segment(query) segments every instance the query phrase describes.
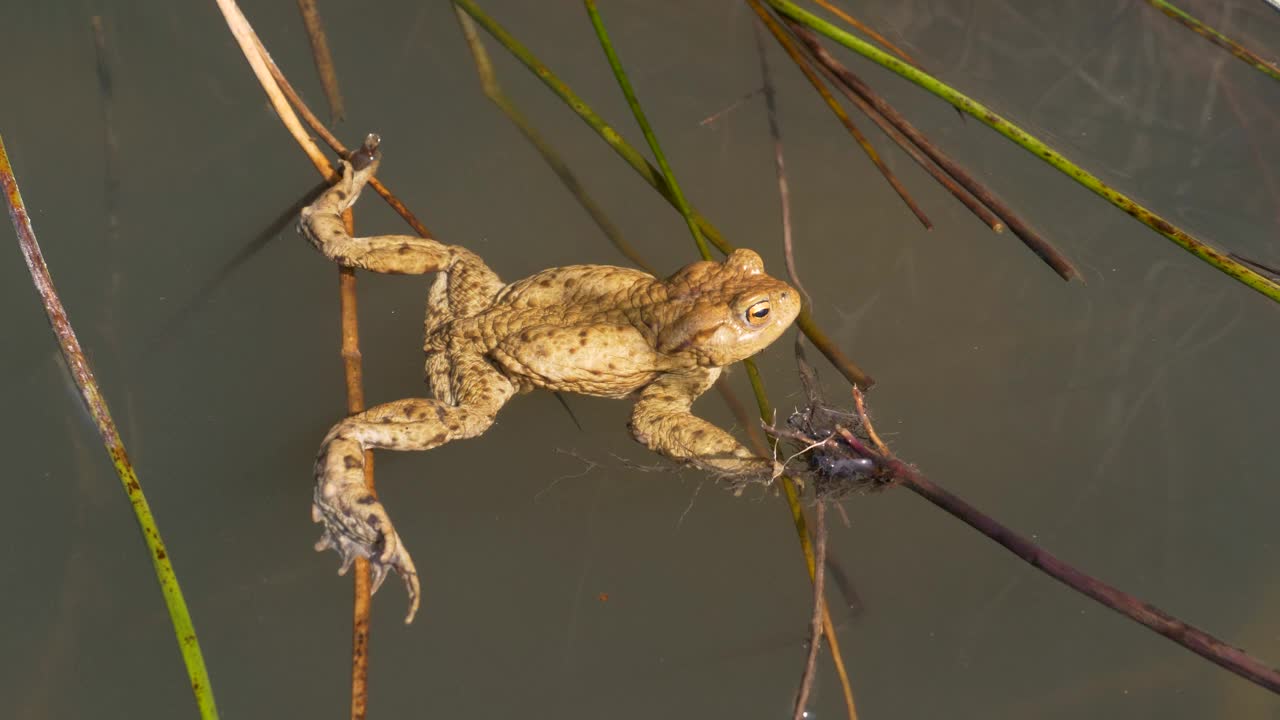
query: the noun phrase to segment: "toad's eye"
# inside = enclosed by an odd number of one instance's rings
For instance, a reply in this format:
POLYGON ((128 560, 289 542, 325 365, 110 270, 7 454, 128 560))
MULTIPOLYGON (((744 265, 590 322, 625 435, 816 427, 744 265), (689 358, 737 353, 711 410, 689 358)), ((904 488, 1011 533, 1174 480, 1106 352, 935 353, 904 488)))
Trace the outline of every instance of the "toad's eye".
POLYGON ((745 316, 748 323, 753 326, 758 326, 762 325, 766 322, 771 310, 771 305, 769 300, 762 300, 751 305, 748 309, 745 316))

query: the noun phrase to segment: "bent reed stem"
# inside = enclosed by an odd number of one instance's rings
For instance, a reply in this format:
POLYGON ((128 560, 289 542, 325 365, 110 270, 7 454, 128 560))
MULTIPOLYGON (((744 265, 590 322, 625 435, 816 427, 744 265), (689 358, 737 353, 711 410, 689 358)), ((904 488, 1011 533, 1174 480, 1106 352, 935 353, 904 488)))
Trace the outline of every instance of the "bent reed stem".
POLYGON ((64 359, 98 431, 132 508, 152 560, 153 569, 166 604, 194 697, 203 720, 216 720, 218 714, 210 680, 193 622, 170 558, 141 485, 96 379, 54 286, 50 272, 42 254, 3 141, 0 136, 0 185, 3 189, 18 242, 64 359))

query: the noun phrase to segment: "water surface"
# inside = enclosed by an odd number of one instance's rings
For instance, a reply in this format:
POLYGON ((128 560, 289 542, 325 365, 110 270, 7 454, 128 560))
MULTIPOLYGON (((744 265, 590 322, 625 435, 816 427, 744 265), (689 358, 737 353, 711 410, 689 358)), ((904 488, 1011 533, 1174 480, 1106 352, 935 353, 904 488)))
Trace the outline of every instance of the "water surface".
MULTIPOLYGON (((937 226, 923 231, 778 51, 772 47, 794 202, 798 263, 822 326, 878 380, 871 407, 896 451, 937 481, 1069 560, 1274 663, 1280 660, 1274 439, 1280 316, 1267 300, 1195 260, 976 122, 857 58, 851 65, 1074 259, 1088 283, 1063 283, 1011 237, 993 235, 862 122, 937 226)), ((147 6, 45 1, 1 6, 0 124, 56 282, 102 383, 164 532, 198 626, 224 717, 342 716, 347 705, 350 581, 335 577, 336 557, 311 552, 310 464, 320 437, 343 413, 335 270, 288 229, 200 298, 220 269, 318 179, 275 118, 212 2, 147 6), (114 92, 109 115, 119 154, 110 162, 90 18, 102 14, 114 92)), ((804 656, 810 592, 784 504, 772 496, 731 497, 694 473, 642 472, 656 461, 626 435, 626 403, 571 398, 581 431, 548 394, 515 399, 485 437, 422 454, 378 455, 379 485, 424 577, 425 607, 414 626, 403 628, 404 592, 391 583, 374 602, 371 717, 785 717, 804 656)), ((855 582, 865 610, 838 618, 863 718, 1274 718, 1276 699, 1058 585, 915 496, 898 491, 846 501, 849 526, 833 523, 831 549, 855 582)), ((1227 248, 1277 265, 1279 101, 1274 83, 1136 1, 1100 9, 1053 2, 920 2, 859 2, 856 12, 933 70, 1176 222, 1227 248)), ((0 538, 7 590, 0 605, 0 716, 24 718, 172 718, 195 714, 160 596, 127 504, 67 380, 16 248, 0 263, 8 514, 0 538)), ((476 249, 507 279, 559 264, 623 262, 524 140, 484 98, 446 3, 323 4, 349 116, 337 132, 352 145, 369 130, 384 136, 383 178, 442 239, 476 249)), ((700 124, 760 85, 749 11, 737 3, 601 3, 622 57, 691 199, 737 244, 755 248, 781 273, 779 215, 768 132, 758 97, 700 124)), ((547 91, 491 44, 503 84, 568 159, 628 238, 665 271, 696 257, 682 221, 547 91)), ((489 1, 485 5, 635 143, 641 142, 578 5, 489 1)), ((368 399, 378 402, 420 393, 423 278, 360 277, 360 304, 368 399)), ((281 65, 318 110, 324 106, 294 5, 248 2, 244 9, 281 65)), ((1280 16, 1261 2, 1187 3, 1187 8, 1257 48, 1280 48, 1280 16)), ((800 398, 789 350, 782 342, 759 359, 774 402, 786 411, 800 398)), ((839 686, 824 668, 811 708, 818 718, 840 717, 839 686)), ((402 232, 402 225, 376 201, 358 208, 362 232, 402 232)), ((710 395, 697 411, 727 425, 732 416, 710 395)), ((823 365, 828 390, 842 397, 846 386, 823 365)))

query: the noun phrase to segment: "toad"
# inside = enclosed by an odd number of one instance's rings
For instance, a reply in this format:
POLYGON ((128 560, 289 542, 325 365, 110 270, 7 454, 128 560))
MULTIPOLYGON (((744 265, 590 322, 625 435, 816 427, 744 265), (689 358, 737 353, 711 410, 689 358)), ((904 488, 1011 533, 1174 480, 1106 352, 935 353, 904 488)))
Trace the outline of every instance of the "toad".
POLYGON ((325 436, 316 459, 313 519, 325 528, 316 550, 337 549, 344 573, 356 557, 368 558, 375 591, 391 569, 403 578, 410 598, 406 622, 411 622, 419 603, 419 583, 414 564, 382 504, 366 486, 363 475, 365 449, 427 450, 458 439, 478 437, 492 425, 500 408, 516 394, 539 389, 635 400, 628 427, 636 440, 662 455, 737 482, 772 479, 776 462, 755 455, 722 429, 690 413, 692 402, 714 384, 724 367, 754 355, 779 337, 798 315, 801 299, 793 287, 764 273, 761 257, 751 250, 737 249, 722 262, 694 262, 664 280, 635 269, 598 265, 554 267, 507 285, 472 251, 427 238, 399 235, 351 237, 341 218, 376 171, 380 158, 376 150, 362 150, 342 166, 342 178, 300 214, 300 231, 326 257, 342 265, 380 273, 437 274, 428 294, 425 328, 426 376, 432 397, 403 399, 377 406, 340 421, 325 436))

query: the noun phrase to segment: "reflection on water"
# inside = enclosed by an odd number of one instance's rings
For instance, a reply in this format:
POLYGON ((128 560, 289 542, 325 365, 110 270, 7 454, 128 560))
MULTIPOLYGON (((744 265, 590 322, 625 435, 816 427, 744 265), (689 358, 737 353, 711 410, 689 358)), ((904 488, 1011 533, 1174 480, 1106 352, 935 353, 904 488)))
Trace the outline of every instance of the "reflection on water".
MULTIPOLYGON (((1010 237, 990 234, 877 135, 872 140, 937 225, 924 232, 779 52, 772 51, 795 210, 797 261, 823 327, 880 382, 869 400, 889 443, 933 478, 1068 560, 1274 663, 1279 657, 1272 433, 1280 344, 1275 309, 972 121, 856 58, 849 64, 1074 259, 1088 284, 1063 284, 1010 237)), ((112 404, 178 567, 226 717, 334 714, 346 706, 349 586, 311 546, 310 465, 319 438, 342 409, 335 272, 288 228, 231 273, 220 270, 316 182, 311 170, 272 115, 212 3, 138 9, 49 2, 0 8, 5 37, 0 122, 56 282, 112 404), (112 71, 112 102, 105 114, 96 69, 101 56, 112 71), (96 50, 91 15, 102 14, 102 52, 96 50)), ((427 453, 378 456, 379 482, 424 573, 424 614, 404 629, 402 597, 383 592, 375 601, 371 701, 374 715, 767 717, 788 713, 809 616, 809 590, 784 506, 771 495, 734 499, 693 475, 636 471, 653 460, 627 437, 625 403, 572 398, 579 431, 549 394, 513 401, 486 437, 427 453)), ((1139 2, 1099 9, 1060 3, 866 2, 856 12, 938 73, 1189 230, 1261 264, 1277 266, 1279 102, 1272 82, 1139 2)), ((850 525, 834 524, 831 550, 853 577, 867 611, 843 630, 842 642, 864 717, 1274 717, 1276 699, 1070 593, 916 498, 891 492, 845 501, 850 525)), ((10 483, 0 562, 10 580, 0 615, 10 660, 0 675, 6 717, 189 717, 192 705, 161 601, 125 501, 50 352, 53 344, 17 252, 0 265, 10 483)), ((382 177, 442 238, 474 248, 506 278, 565 263, 622 261, 521 136, 486 102, 446 5, 322 5, 347 107, 344 141, 376 129, 385 138, 382 177)), ((770 269, 782 266, 770 141, 758 88, 750 11, 735 4, 611 3, 604 9, 623 60, 689 196, 737 244, 760 249, 770 269)), ((695 257, 681 220, 520 68, 491 46, 504 87, 563 154, 629 240, 665 273, 695 257)), ((491 1, 484 4, 634 142, 641 144, 579 6, 491 1)), ((420 393, 423 279, 361 277, 361 322, 370 402, 420 393)), ((251 2, 244 7, 276 59, 314 106, 323 99, 294 6, 251 2)), ((1261 2, 1186 2, 1187 9, 1254 48, 1280 48, 1280 19, 1261 2)), ((789 352, 779 345, 760 358, 766 384, 780 410, 801 401, 789 352)), ((821 718, 842 713, 837 682, 824 670, 811 709, 821 718)), ((370 201, 357 212, 362 231, 400 232, 399 221, 370 201)), ((697 410, 720 424, 733 420, 711 397, 697 410)), ((823 368, 832 396, 845 389, 823 368)))

